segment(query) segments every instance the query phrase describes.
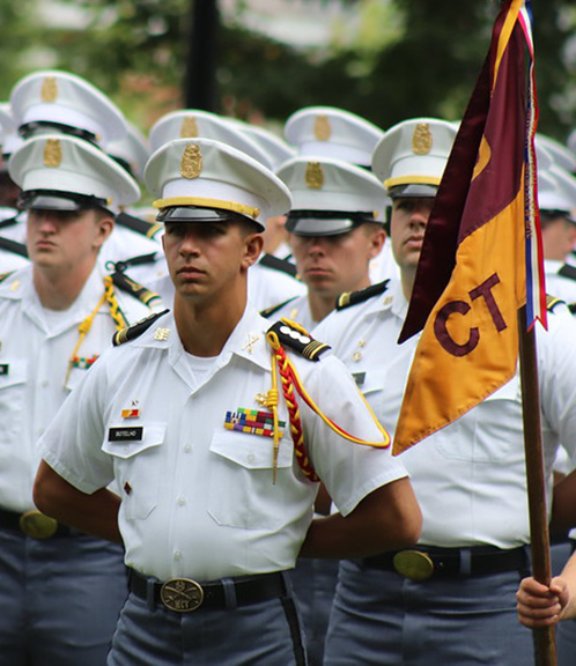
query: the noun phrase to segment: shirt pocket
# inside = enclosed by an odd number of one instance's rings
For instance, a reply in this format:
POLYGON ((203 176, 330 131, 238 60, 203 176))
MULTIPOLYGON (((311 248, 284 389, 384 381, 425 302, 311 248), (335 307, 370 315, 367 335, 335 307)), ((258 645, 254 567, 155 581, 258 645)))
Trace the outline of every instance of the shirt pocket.
POLYGON ((435 436, 439 450, 445 458, 482 463, 506 462, 511 463, 516 451, 518 456, 523 454, 521 390, 519 378, 516 374, 512 379, 489 396, 480 404, 448 427, 439 431, 435 436))
POLYGON ((110 424, 106 431, 106 438, 102 446, 102 451, 112 456, 114 461, 115 477, 122 501, 121 509, 126 520, 146 519, 158 504, 162 450, 165 439, 166 425, 154 423, 136 423, 128 425, 125 423, 121 425, 110 424), (111 440, 111 433, 116 430, 129 431, 134 430, 135 439, 111 440))
POLYGON ((210 446, 210 462, 211 466, 208 505, 208 512, 214 521, 220 525, 248 529, 275 529, 283 524, 283 517, 286 513, 285 506, 287 499, 285 486, 295 479, 292 468, 293 462, 293 442, 285 433, 281 440, 278 452, 277 473, 276 485, 273 481, 273 438, 237 432, 218 432, 213 436, 210 446))
POLYGON ((25 397, 27 382, 27 360, 23 359, 12 360, 8 359, 1 359, 0 365, 0 446, 13 445, 23 438, 23 423, 26 418, 25 397))

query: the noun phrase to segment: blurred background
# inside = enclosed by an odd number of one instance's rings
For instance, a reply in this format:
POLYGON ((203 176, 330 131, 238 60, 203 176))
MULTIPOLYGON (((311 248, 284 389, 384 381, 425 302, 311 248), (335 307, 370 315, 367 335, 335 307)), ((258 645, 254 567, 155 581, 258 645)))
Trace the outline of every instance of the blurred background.
MULTIPOLYGON (((407 117, 431 115, 453 120, 461 117, 488 49, 491 28, 501 2, 495 0, 226 0, 0 0, 1 41, 0 100, 6 100, 14 83, 23 75, 40 68, 60 68, 83 76, 112 98, 135 124, 146 132, 158 117, 176 108, 202 108, 278 129, 290 113, 306 105, 333 105, 361 115, 384 129, 407 117)), ((563 142, 576 124, 576 3, 572 0, 534 0, 534 34, 540 114, 539 130, 563 142)))

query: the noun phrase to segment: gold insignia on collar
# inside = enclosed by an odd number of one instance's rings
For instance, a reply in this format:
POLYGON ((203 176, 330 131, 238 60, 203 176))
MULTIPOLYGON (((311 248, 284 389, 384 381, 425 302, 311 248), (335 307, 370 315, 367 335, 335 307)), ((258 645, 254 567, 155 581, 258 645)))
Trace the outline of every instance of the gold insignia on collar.
POLYGON ((321 165, 317 162, 308 162, 306 167, 305 180, 307 186, 311 189, 322 189, 324 182, 324 176, 323 171, 321 165))
POLYGON ((426 155, 432 150, 433 140, 429 125, 428 123, 418 123, 415 128, 412 139, 412 149, 414 154, 419 155, 426 155))
POLYGON ((202 168, 202 156, 200 148, 197 144, 188 144, 186 147, 182 156, 180 167, 180 172, 183 178, 190 179, 196 178, 200 175, 202 168))
POLYGON ((41 98, 43 102, 51 103, 56 101, 58 95, 58 91, 57 82, 55 78, 50 76, 44 78, 41 89, 41 98))
POLYGON ((254 344, 260 339, 260 335, 254 335, 248 334, 248 341, 246 345, 242 348, 245 350, 250 354, 252 354, 254 344))
POLYGON ((154 332, 153 336, 154 340, 161 341, 165 341, 169 338, 170 332, 170 328, 158 327, 154 332))
POLYGON ((391 296, 386 296, 383 300, 383 305, 387 306, 393 302, 393 297, 391 296))
POLYGON ((44 166, 52 168, 57 168, 60 166, 62 159, 62 153, 61 144, 59 139, 47 139, 44 148, 44 153, 43 158, 44 162, 44 166))
POLYGON ((331 134, 331 127, 329 119, 326 115, 318 115, 315 119, 314 128, 314 132, 315 138, 319 141, 329 141, 331 134))
POLYGON ((182 121, 180 132, 180 138, 195 138, 199 136, 196 118, 193 116, 186 116, 182 121))
POLYGON ((352 356, 352 360, 355 362, 359 362, 362 358, 362 353, 359 351, 355 351, 352 356))
POLYGON ((9 289, 14 292, 18 290, 20 288, 21 282, 18 280, 14 280, 10 285, 9 289))

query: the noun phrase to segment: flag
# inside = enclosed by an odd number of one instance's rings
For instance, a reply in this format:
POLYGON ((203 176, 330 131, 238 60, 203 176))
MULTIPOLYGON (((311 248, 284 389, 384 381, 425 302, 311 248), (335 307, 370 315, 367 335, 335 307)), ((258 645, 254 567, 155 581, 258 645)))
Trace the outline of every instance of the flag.
POLYGON ((396 455, 461 416, 509 380, 515 374, 518 355, 517 312, 525 304, 530 328, 538 319, 546 326, 544 277, 536 191, 536 162, 533 142, 537 120, 529 1, 508 0, 495 20, 489 51, 454 143, 427 226, 410 306, 400 342, 424 328, 416 349, 395 433, 393 451, 396 455))

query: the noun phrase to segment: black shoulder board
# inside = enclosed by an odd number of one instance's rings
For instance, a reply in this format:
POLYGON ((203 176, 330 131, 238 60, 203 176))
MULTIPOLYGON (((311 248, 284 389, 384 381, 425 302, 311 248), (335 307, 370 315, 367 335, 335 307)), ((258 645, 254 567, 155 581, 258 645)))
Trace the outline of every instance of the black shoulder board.
POLYGON ((150 290, 133 280, 120 270, 116 270, 111 276, 113 283, 117 288, 134 296, 143 303, 148 306, 156 300, 160 299, 159 294, 150 290))
POLYGON ((305 358, 312 361, 318 361, 321 354, 330 349, 328 345, 314 339, 305 329, 295 322, 282 318, 267 330, 276 334, 281 345, 289 348, 297 352, 305 358))
POLYGON ((121 212, 115 218, 117 224, 149 238, 151 238, 161 226, 160 224, 150 222, 141 218, 128 214, 125 212, 121 212))
POLYGON ((558 272, 558 274, 569 279, 576 280, 576 267, 569 264, 564 264, 558 272))
POLYGON ((10 271, 0 274, 0 283, 4 282, 8 277, 12 275, 15 271, 10 271))
POLYGON ((285 306, 299 297, 295 296, 280 303, 270 307, 263 309, 259 314, 265 318, 269 318, 285 306))
POLYGON ((295 265, 286 259, 282 259, 270 254, 264 254, 258 263, 268 268, 282 272, 294 277, 297 275, 297 269, 295 265))
POLYGON ((11 217, 0 220, 0 228, 5 228, 11 226, 12 226, 18 223, 18 217, 19 213, 15 216, 11 217))
POLYGON ((342 293, 338 298, 336 304, 336 309, 341 310, 347 307, 364 302, 374 296, 382 294, 387 290, 388 286, 389 280, 384 280, 383 282, 377 283, 359 291, 342 293))
POLYGON ((12 253, 23 257, 28 258, 28 254, 27 247, 23 244, 13 240, 4 237, 0 237, 0 248, 12 253))
POLYGON ((573 315, 576 315, 576 302, 574 303, 567 304, 570 311, 573 315))
POLYGON ((153 314, 143 319, 128 327, 122 329, 114 334, 112 340, 113 346, 117 346, 134 339, 138 337, 143 333, 160 317, 170 311, 167 309, 161 312, 153 314))
POLYGON ((546 294, 546 309, 551 312, 553 312, 555 307, 560 304, 565 304, 565 301, 549 294, 546 294))

